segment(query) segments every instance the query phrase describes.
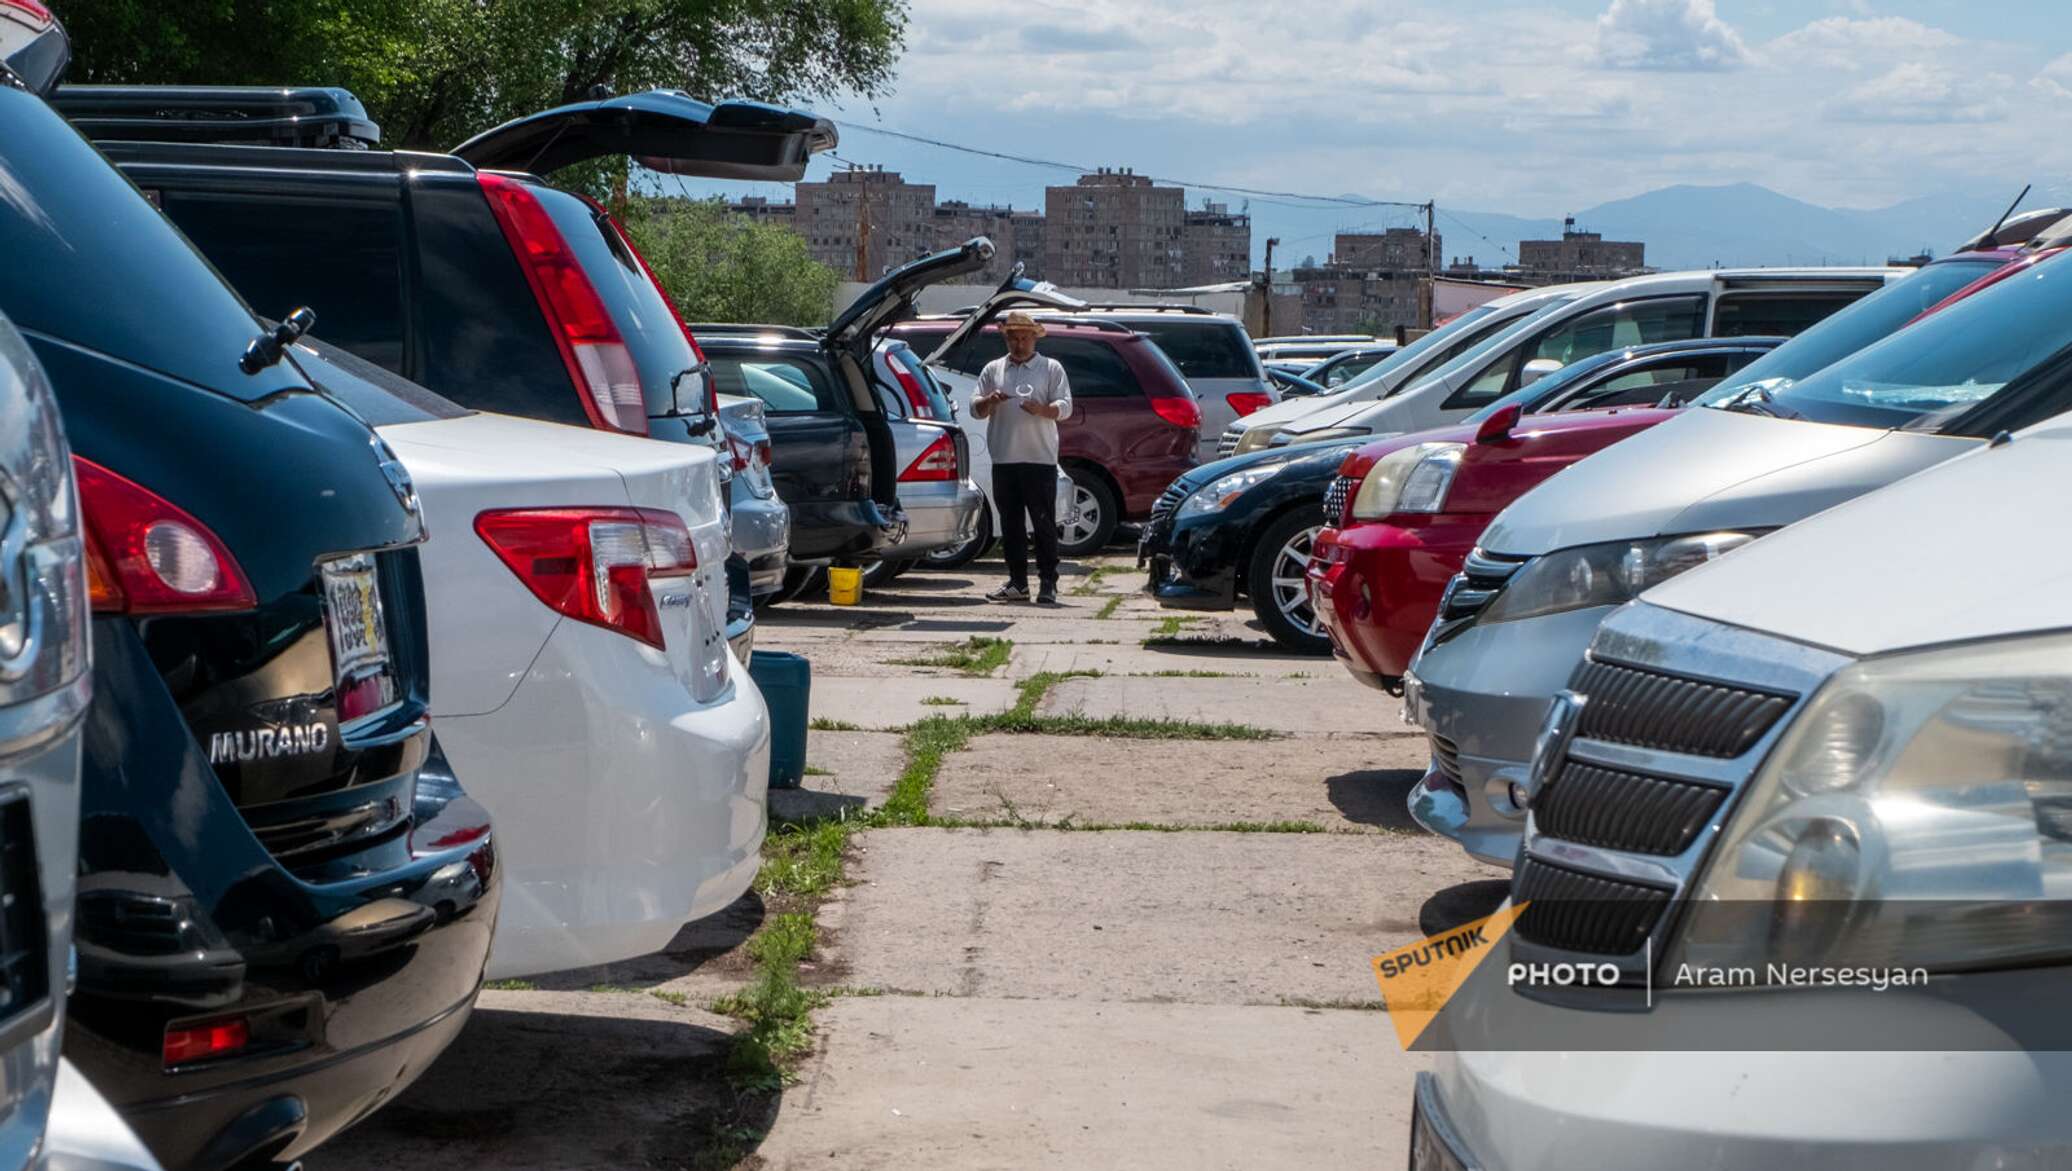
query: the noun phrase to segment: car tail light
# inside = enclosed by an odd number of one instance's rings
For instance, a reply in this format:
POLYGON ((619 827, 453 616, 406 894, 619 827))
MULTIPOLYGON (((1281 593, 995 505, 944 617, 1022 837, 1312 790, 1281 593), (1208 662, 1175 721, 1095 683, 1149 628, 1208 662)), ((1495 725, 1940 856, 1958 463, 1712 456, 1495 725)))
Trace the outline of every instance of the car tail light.
POLYGON ((9 8, 21 12, 31 24, 39 28, 46 26, 52 22, 53 18, 49 9, 35 0, 0 0, 0 8, 9 8))
POLYGON ((900 483, 954 481, 961 478, 955 446, 950 435, 945 433, 934 440, 899 476, 900 483))
POLYGON ((1149 401, 1154 411, 1166 422, 1178 428, 1198 429, 1201 423, 1201 414, 1198 406, 1191 397, 1180 395, 1153 395, 1149 401))
POLYGON ((543 603, 568 617, 623 633, 658 649, 666 649, 660 616, 649 584, 652 579, 688 576, 699 565, 689 531, 679 516, 666 510, 625 508, 496 509, 479 514, 474 525, 479 536, 543 603))
POLYGON ((607 308, 564 236, 534 193, 523 181, 496 174, 482 173, 476 176, 551 328, 569 374, 594 426, 631 434, 647 434, 645 399, 635 361, 607 308))
POLYGON ((756 454, 756 445, 729 433, 726 438, 731 457, 732 467, 737 473, 749 470, 756 454))
POLYGON ((1274 404, 1274 399, 1270 394, 1259 392, 1234 392, 1226 395, 1226 401, 1240 418, 1274 404))
POLYGON ((903 390, 915 416, 930 419, 934 417, 932 404, 915 375, 893 359, 888 361, 896 379, 903 390))
POLYGON ((246 1017, 237 1017, 195 1025, 167 1028, 163 1036, 162 1055, 164 1067, 169 1069, 207 1059, 233 1055, 246 1049, 250 1041, 250 1029, 246 1017))
POLYGON ((773 457, 773 449, 768 439, 757 441, 754 445, 755 457, 765 469, 771 465, 773 457))
POLYGON ((250 610, 258 604, 253 589, 223 542, 191 515, 147 489, 90 460, 73 457, 86 532, 90 603, 95 612, 143 614, 250 610))

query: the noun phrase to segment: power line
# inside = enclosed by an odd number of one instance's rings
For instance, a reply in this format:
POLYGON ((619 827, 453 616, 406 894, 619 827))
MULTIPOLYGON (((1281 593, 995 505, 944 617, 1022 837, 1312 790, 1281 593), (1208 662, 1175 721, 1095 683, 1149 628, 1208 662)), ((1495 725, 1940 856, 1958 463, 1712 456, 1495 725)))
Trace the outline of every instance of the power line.
MULTIPOLYGON (((1270 202, 1290 200, 1302 200, 1331 206, 1408 208, 1423 209, 1427 204, 1404 201, 1376 200, 1356 197, 1318 195, 1195 181, 1168 176, 1146 176, 1147 179, 1183 187, 1244 195, 1270 202)), ((980 148, 886 128, 835 120, 835 124, 845 129, 881 135, 947 150, 1012 162, 1086 174, 1094 174, 1097 168, 980 148)))
POLYGON ((1498 249, 1505 257, 1515 262, 1516 258, 1511 251, 1503 245, 1450 214, 1442 212, 1438 214, 1470 234, 1498 249))

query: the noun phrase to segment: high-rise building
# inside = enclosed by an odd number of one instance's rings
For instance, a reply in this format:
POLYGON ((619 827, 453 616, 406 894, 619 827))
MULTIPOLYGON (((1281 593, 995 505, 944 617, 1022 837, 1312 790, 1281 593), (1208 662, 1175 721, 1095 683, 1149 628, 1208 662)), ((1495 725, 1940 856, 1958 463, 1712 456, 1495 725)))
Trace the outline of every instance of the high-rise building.
POLYGON ((805 238, 812 256, 849 278, 875 280, 890 268, 933 250, 936 243, 934 184, 907 184, 899 173, 873 167, 834 172, 826 182, 797 182, 795 230, 805 238), (859 273, 859 250, 863 255, 859 273))
POLYGON ((1604 241, 1600 233, 1577 231, 1574 216, 1565 218, 1561 240, 1525 240, 1519 244, 1519 267, 1529 277, 1560 281, 1586 280, 1628 276, 1645 271, 1644 243, 1604 241))
POLYGON ((1045 278, 1062 286, 1105 288, 1174 288, 1185 284, 1184 189, 1159 186, 1127 168, 1102 170, 1082 177, 1073 185, 1046 188, 1047 219, 1043 269, 1045 278))
POLYGON ((961 279, 968 283, 999 284, 1012 268, 1017 248, 1016 233, 1020 222, 1029 213, 1018 213, 1006 206, 975 206, 965 202, 952 200, 937 204, 934 209, 936 250, 954 247, 974 237, 985 236, 995 245, 995 257, 979 272, 961 279))
POLYGON ((1428 249, 1426 233, 1418 229, 1398 227, 1379 232, 1341 232, 1335 236, 1333 263, 1344 268, 1373 271, 1426 271, 1433 258, 1443 255, 1441 236, 1433 235, 1428 249))
POLYGON ((1251 269, 1251 232, 1249 214, 1230 212, 1226 203, 1205 203, 1201 209, 1185 211, 1182 240, 1184 259, 1182 282, 1187 286, 1211 285, 1248 279, 1251 269))

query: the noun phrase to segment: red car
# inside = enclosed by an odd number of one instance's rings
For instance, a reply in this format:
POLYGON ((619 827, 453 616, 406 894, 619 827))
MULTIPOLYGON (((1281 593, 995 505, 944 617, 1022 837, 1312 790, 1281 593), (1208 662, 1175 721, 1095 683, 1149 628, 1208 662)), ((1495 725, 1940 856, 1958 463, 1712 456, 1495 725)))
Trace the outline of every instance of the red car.
MULTIPOLYGON (((1674 409, 1632 408, 1531 416, 1521 428, 1519 405, 1507 398, 1477 424, 1391 437, 1349 453, 1325 501, 1326 527, 1314 541, 1306 579, 1314 608, 1338 658, 1357 680, 1392 691, 1418 650, 1455 575, 1470 569, 1463 588, 1475 588, 1469 554, 1495 516, 1521 495, 1571 464, 1672 416, 1674 409), (1392 460, 1381 475, 1369 475, 1383 460, 1392 460)), ((1998 249, 1953 255, 1862 299, 1745 367, 1720 393, 1750 390, 1768 378, 1800 378, 2063 249, 2063 241, 2039 239, 2031 250, 1998 249)), ((1627 388, 1629 366, 1577 373, 1587 387, 1618 393, 1618 398, 1540 400, 1529 409, 1552 410, 1659 397, 1686 404, 1693 396, 1654 378, 1627 388)), ((1681 370, 1695 385, 1733 371, 1695 370, 1673 351, 1701 343, 1670 343, 1597 359, 1681 370)), ((1716 346, 1754 339, 1715 339, 1716 346)), ((1532 396, 1530 385, 1512 399, 1532 396)), ((1570 379, 1567 369, 1548 377, 1570 379)))
MULTIPOLYGON (((1201 411, 1183 375, 1162 350, 1143 335, 1116 324, 1047 324, 1038 351, 1062 363, 1070 380, 1074 410, 1059 426, 1061 468, 1073 479, 1078 518, 1060 528, 1060 551, 1072 557, 1096 552, 1108 543, 1120 523, 1147 520, 1159 495, 1194 464, 1201 411)), ((952 318, 928 318, 899 324, 889 334, 931 358, 930 371, 948 387, 960 410, 968 413, 977 376, 986 363, 1005 354, 1005 344, 995 325, 969 331, 943 355, 932 354, 964 321, 952 318)), ((984 427, 967 425, 975 449, 983 446, 984 427)))

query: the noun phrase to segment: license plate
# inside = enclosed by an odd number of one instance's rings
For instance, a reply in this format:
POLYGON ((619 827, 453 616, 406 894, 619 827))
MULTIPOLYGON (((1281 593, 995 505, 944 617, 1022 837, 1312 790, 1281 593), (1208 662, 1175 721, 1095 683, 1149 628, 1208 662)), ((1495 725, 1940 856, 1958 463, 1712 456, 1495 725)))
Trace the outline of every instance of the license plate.
POLYGON ((389 668, 390 656, 374 558, 366 553, 327 561, 320 568, 324 592, 326 624, 333 655, 337 692, 338 718, 342 723, 381 709, 395 700, 394 680, 389 668))

